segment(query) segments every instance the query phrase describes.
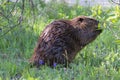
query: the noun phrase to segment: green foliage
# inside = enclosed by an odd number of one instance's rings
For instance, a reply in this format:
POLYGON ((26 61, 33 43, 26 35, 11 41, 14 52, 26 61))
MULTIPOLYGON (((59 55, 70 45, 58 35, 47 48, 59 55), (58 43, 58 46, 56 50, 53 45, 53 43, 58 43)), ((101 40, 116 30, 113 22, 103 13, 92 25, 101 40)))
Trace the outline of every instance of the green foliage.
POLYGON ((59 3, 55 0, 50 2, 46 4, 43 0, 33 0, 34 6, 30 5, 31 3, 26 0, 25 1, 25 5, 23 15, 22 13, 23 20, 19 26, 15 27, 13 26, 18 23, 18 21, 22 11, 22 0, 18 3, 16 5, 14 9, 13 8, 13 7, 15 3, 11 2, 8 2, 4 0, 1 0, 0 3, 0 80, 19 80, 17 79, 24 80, 119 80, 120 78, 120 46, 120 19, 119 21, 120 15, 120 7, 118 6, 105 8, 101 6, 85 7, 78 5, 69 6, 67 3, 59 3), (82 15, 93 17, 99 20, 100 22, 99 27, 104 29, 102 33, 94 42, 90 44, 81 51, 76 57, 74 61, 70 64, 68 68, 58 68, 52 69, 46 66, 42 66, 40 69, 34 68, 30 68, 29 62, 29 59, 33 53, 34 48, 37 41, 40 33, 41 33, 45 26, 55 19, 69 19, 82 15), (7 32, 7 34, 3 34, 7 32), (14 28, 11 30, 9 29, 14 28))

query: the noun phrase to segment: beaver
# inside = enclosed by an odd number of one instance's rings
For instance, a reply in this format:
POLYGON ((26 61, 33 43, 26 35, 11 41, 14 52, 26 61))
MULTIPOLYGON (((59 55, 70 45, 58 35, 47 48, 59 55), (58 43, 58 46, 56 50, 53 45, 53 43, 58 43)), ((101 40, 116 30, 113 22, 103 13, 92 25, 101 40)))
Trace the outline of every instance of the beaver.
POLYGON ((99 20, 98 22, 96 19, 90 18, 86 16, 79 16, 70 20, 56 20, 54 21, 48 25, 46 27, 41 34, 41 35, 38 41, 36 48, 34 49, 34 53, 31 59, 30 58, 30 63, 31 63, 37 67, 42 66, 40 65, 45 65, 45 64, 52 67, 56 66, 57 64, 61 64, 65 66, 71 62, 75 58, 76 54, 88 44, 95 40, 98 35, 102 32, 102 29, 98 29, 99 20))

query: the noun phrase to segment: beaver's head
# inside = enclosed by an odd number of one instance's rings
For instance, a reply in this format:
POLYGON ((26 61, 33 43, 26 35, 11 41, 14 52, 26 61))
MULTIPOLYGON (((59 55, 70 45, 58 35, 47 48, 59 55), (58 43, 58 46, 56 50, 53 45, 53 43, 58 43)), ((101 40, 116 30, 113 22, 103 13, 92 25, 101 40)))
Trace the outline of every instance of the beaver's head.
POLYGON ((92 18, 89 18, 84 16, 80 16, 71 20, 72 22, 72 24, 76 30, 75 34, 76 38, 77 39, 78 39, 81 45, 85 45, 93 41, 102 31, 103 30, 98 28, 99 21, 96 20, 92 18))

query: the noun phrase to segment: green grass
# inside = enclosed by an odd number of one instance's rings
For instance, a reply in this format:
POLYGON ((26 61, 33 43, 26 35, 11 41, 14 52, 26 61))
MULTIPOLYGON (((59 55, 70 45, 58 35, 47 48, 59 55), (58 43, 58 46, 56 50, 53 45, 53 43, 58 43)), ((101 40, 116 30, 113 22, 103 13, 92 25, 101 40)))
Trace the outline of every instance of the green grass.
MULTIPOLYGON (((24 15, 24 21, 18 26, 11 31, 7 33, 7 34, 0 38, 0 80, 19 80, 70 80, 120 80, 120 40, 119 42, 120 36, 120 23, 119 19, 120 15, 120 8, 117 6, 112 8, 108 8, 104 9, 103 7, 99 6, 87 7, 83 7, 75 5, 76 6, 70 7, 66 6, 65 4, 61 4, 49 3, 48 5, 43 7, 42 10, 41 15, 43 16, 39 16, 40 10, 35 9, 36 13, 35 12, 36 19, 34 24, 32 20, 34 18, 30 16, 33 14, 29 14, 29 9, 27 10, 28 6, 26 9, 24 15), (84 15, 94 17, 100 21, 100 26, 102 26, 103 30, 102 34, 93 42, 80 51, 73 62, 69 64, 69 68, 57 68, 53 69, 47 66, 43 66, 39 69, 35 68, 30 68, 29 62, 28 62, 30 57, 32 56, 34 49, 34 48, 39 37, 39 35, 47 24, 48 24, 55 19, 69 19, 80 15, 84 15), (50 7, 51 4, 56 4, 51 6, 50 7)), ((13 25, 13 23, 9 23, 2 17, 0 17, 0 21, 4 21, 5 22, 0 24, 5 26, 8 24, 13 25)), ((2 27, 0 26, 3 30, 4 31, 0 32, 2 35, 6 30, 7 32, 7 27, 2 27)), ((17 20, 16 19, 14 20, 15 15, 14 17, 13 15, 13 22, 17 20)))

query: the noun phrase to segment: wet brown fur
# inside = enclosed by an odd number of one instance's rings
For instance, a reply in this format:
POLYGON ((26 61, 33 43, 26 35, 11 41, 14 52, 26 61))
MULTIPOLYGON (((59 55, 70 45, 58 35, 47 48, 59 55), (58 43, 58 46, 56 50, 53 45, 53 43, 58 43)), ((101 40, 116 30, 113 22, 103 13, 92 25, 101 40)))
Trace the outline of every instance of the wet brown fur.
POLYGON ((43 32, 42 32, 37 44, 36 49, 35 47, 34 53, 31 59, 30 60, 31 63, 38 67, 45 64, 51 66, 53 66, 54 63, 61 64, 65 65, 65 66, 73 60, 78 52, 84 47, 91 42, 96 39, 96 38, 102 31, 100 28, 98 31, 98 26, 97 28, 99 22, 96 20, 92 18, 89 18, 84 16, 80 16, 70 20, 58 20, 54 21, 48 25, 46 27, 43 32), (40 62, 42 59, 43 63, 41 64, 40 62))

